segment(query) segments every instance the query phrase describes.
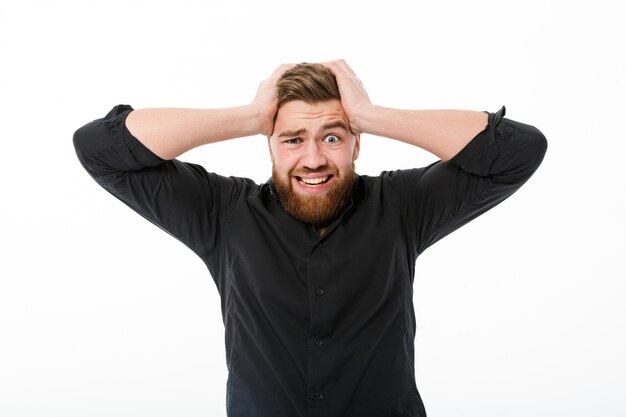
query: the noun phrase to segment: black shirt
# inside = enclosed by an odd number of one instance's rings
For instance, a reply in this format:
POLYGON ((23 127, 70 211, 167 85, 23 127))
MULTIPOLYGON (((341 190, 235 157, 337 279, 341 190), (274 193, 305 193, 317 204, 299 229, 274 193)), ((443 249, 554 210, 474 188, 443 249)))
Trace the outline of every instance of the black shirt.
POLYGON ((74 143, 79 159, 91 176, 103 187, 128 206, 187 245, 205 262, 220 294, 225 333, 228 371, 227 410, 229 417, 425 417, 425 411, 415 383, 414 356, 415 322, 412 293, 416 259, 427 247, 510 196, 532 175, 542 161, 547 145, 545 138, 536 128, 504 118, 504 108, 489 115, 488 126, 451 160, 415 169, 384 172, 378 176, 359 176, 349 205, 321 238, 313 226, 296 220, 283 210, 271 181, 260 185, 246 178, 226 177, 207 172, 202 166, 175 160, 162 160, 133 137, 123 123, 132 108, 121 104, 102 118, 89 123, 75 132, 74 143))

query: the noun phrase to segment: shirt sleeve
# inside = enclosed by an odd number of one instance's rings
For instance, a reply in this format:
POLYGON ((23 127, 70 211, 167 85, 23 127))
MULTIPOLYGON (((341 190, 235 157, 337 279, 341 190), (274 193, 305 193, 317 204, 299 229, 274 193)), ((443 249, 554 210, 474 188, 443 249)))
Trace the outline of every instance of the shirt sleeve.
POLYGON ((97 183, 136 212, 185 244, 205 261, 216 245, 220 232, 220 226, 243 187, 245 180, 238 178, 227 178, 208 172, 199 165, 174 160, 164 160, 152 152, 130 133, 125 125, 126 116, 134 109, 127 105, 117 105, 103 118, 95 120, 78 129, 74 134, 73 141, 77 155, 82 165, 97 183))
POLYGON ((452 232, 508 198, 528 180, 540 165, 547 149, 546 137, 535 127, 504 118, 506 108, 502 107, 498 112, 489 114, 487 127, 479 133, 456 155, 448 161, 438 161, 426 167, 408 170, 395 171, 388 174, 388 179, 400 199, 414 253, 416 257, 428 247, 452 232))

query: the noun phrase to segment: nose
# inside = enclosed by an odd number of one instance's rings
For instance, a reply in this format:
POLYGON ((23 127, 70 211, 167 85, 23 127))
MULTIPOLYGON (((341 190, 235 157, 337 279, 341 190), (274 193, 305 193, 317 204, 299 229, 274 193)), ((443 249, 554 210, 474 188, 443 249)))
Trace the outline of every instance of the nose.
POLYGON ((309 169, 314 170, 326 165, 327 161, 320 143, 314 140, 309 140, 304 150, 304 154, 302 158, 302 165, 309 169))

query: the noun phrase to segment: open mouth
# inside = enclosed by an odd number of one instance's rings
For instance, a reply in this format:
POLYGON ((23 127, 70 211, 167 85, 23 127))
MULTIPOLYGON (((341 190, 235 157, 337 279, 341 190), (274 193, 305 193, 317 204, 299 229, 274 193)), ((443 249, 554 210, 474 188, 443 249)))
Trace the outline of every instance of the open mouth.
POLYGON ((296 176, 296 180, 302 185, 308 187, 318 187, 323 185, 327 183, 333 176, 334 175, 328 175, 326 176, 314 178, 304 178, 296 176))

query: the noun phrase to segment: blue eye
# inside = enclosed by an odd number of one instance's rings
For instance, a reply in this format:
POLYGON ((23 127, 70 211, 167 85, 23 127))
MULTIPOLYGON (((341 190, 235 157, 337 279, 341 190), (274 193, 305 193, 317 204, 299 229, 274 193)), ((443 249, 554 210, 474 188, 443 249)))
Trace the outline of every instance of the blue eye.
POLYGON ((329 135, 323 140, 327 143, 336 144, 334 143, 339 143, 341 139, 337 136, 335 135, 329 135))
POLYGON ((298 137, 290 139, 284 141, 285 143, 290 144, 297 144, 301 142, 301 139, 298 137))

